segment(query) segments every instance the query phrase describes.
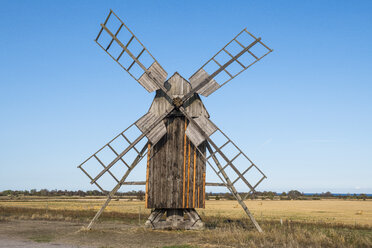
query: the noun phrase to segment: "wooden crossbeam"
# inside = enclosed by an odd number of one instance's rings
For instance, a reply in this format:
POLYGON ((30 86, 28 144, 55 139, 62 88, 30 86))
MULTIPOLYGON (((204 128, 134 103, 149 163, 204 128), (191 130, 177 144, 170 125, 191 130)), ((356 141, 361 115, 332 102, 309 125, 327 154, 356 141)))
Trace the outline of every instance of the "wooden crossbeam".
MULTIPOLYGON (((95 155, 94 154, 94 158, 101 164, 103 168, 107 168, 106 167, 102 161, 95 155)), ((119 180, 112 174, 110 170, 108 170, 108 172, 114 179, 118 184, 119 182, 119 180)))
MULTIPOLYGON (((221 149, 226 145, 231 142, 229 141, 231 140, 227 140, 227 142, 226 142, 220 147, 218 148, 221 149)), ((214 151, 214 152, 207 157, 208 160, 212 155, 213 154, 217 153, 217 150, 214 151)))
MULTIPOLYGON (((110 144, 108 144, 108 147, 113 151, 116 156, 118 156, 119 155, 115 149, 114 150, 110 144)), ((120 159, 127 168, 129 168, 129 166, 122 158, 120 159)))
MULTIPOLYGON (((231 167, 232 162, 242 153, 240 152, 231 160, 227 161, 228 163, 221 169, 223 170, 228 166, 230 165, 231 167)), ((217 172, 219 173, 222 171, 217 172)))
MULTIPOLYGON (((213 58, 212 59, 219 67, 223 67, 222 66, 218 61, 213 58)), ((225 69, 227 68, 224 68, 223 71, 224 71, 232 78, 233 77, 230 73, 230 72, 225 69)))
POLYGON ((224 183, 216 183, 208 182, 210 183, 206 182, 205 185, 206 186, 226 186, 226 184, 224 183))
MULTIPOLYGON (((130 43, 131 43, 134 38, 134 36, 132 36, 128 42, 127 41, 126 47, 128 47, 130 43)), ((121 53, 119 55, 116 60, 118 62, 122 55, 125 51, 124 48, 121 53)))
MULTIPOLYGON (((86 171, 83 167, 79 167, 79 169, 81 169, 86 176, 91 180, 93 179, 86 171)), ((103 189, 96 181, 95 184, 103 193, 106 193, 105 189, 104 191, 103 189)))
MULTIPOLYGON (((130 146, 132 144, 130 140, 124 135, 124 133, 121 134, 122 136, 129 144, 130 146)), ((138 153, 136 154, 139 154, 139 151, 135 148, 137 147, 133 146, 134 150, 138 153)))
MULTIPOLYGON (((122 23, 115 34, 115 36, 116 38, 118 34, 123 26, 123 25, 122 23)), ((108 50, 111 46, 114 40, 113 38, 112 38, 109 44, 106 49, 107 52, 108 50)))
MULTIPOLYGON (((234 56, 224 48, 223 47, 223 51, 224 51, 232 58, 234 58, 234 56)), ((241 65, 245 70, 245 66, 237 59, 234 60, 238 63, 240 64, 238 65, 241 65)))

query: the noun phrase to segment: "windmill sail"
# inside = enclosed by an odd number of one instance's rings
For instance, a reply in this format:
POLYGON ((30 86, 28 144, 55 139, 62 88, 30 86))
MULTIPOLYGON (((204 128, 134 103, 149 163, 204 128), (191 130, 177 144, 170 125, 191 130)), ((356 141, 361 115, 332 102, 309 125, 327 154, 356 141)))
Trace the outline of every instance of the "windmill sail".
POLYGON ((146 138, 136 142, 132 140, 140 131, 136 129, 135 125, 131 124, 128 128, 121 132, 77 167, 91 180, 91 183, 96 185, 102 192, 106 193, 113 183, 115 184, 120 182, 120 178, 124 175, 124 173, 130 169, 135 160, 137 164, 144 156, 143 150, 141 153, 141 147, 147 142, 146 138), (127 151, 125 155, 121 156, 115 164, 111 166, 109 166, 112 161, 120 155, 123 151, 127 151))
POLYGON ((199 116, 201 117, 194 118, 195 122, 200 126, 204 133, 205 134, 200 133, 195 125, 192 123, 187 127, 186 131, 186 135, 195 146, 199 146, 205 139, 204 134, 208 136, 208 137, 212 135, 217 129, 217 128, 208 118, 204 116, 199 116))
POLYGON ((195 92, 204 96, 208 96, 254 64, 255 63, 260 60, 268 54, 273 51, 261 41, 261 39, 254 36, 245 29, 243 29, 240 33, 229 42, 188 79, 194 88, 201 87, 195 92), (202 87, 198 86, 203 83, 202 87))
MULTIPOLYGON (((152 145, 154 145, 165 135, 167 131, 164 122, 160 121, 162 122, 159 123, 146 135, 152 145)), ((156 122, 157 118, 157 116, 151 112, 148 112, 148 113, 138 120, 135 124, 141 132, 145 132, 150 126, 156 122)))
POLYGON ((252 193, 254 193, 258 185, 267 177, 247 155, 225 134, 217 127, 217 131, 210 138, 209 143, 211 144, 208 149, 208 152, 205 157, 206 161, 220 178, 224 184, 229 185, 223 173, 230 179, 231 179, 230 186, 235 186, 241 192, 247 193, 242 198, 243 200, 248 197, 252 193))
POLYGON ((222 180, 224 184, 229 184, 233 187, 235 183, 243 183, 242 187, 244 188, 248 187, 249 190, 247 195, 250 193, 254 193, 255 189, 266 177, 266 176, 248 157, 238 146, 210 120, 207 118, 199 118, 193 119, 183 110, 181 110, 186 117, 191 122, 186 133, 190 139, 198 149, 200 152, 198 145, 207 140, 210 145, 208 149, 210 155, 204 156, 205 160, 212 168, 221 179, 220 174, 233 179, 230 183, 225 180, 222 180))
POLYGON ((102 25, 101 23, 101 28, 95 40, 98 45, 114 60, 150 93, 160 88, 167 77, 167 73, 158 62, 127 26, 125 24, 111 9, 105 21, 102 25))

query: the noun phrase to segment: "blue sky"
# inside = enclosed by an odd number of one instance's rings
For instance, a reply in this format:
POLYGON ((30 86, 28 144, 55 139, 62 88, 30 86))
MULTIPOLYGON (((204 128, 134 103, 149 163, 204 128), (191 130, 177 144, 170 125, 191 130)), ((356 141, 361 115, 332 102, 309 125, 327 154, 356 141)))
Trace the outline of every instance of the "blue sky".
MULTIPOLYGON (((124 20, 171 76, 176 70, 187 79, 207 60, 245 27, 274 49, 272 53, 209 97, 203 99, 212 119, 268 176, 257 190, 286 191, 292 189, 309 192, 372 193, 372 46, 372 1, 278 1, 64 1, 2 1, 0 11, 0 114, 0 190, 41 188, 56 189, 94 189, 76 166, 112 138, 140 117, 148 110, 154 95, 148 93, 97 46, 93 41, 110 8, 124 20)), ((136 177, 144 180, 144 168, 136 177)))

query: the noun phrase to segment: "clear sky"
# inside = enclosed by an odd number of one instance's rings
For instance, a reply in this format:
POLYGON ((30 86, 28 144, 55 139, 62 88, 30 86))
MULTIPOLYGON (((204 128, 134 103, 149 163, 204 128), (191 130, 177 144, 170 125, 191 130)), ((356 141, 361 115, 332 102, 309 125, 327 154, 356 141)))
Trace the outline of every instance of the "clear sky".
MULTIPOLYGON (((372 1, 366 1, 163 1, 1 1, 0 16, 0 189, 94 189, 76 166, 112 138, 140 117, 148 110, 154 95, 147 92, 98 47, 93 41, 110 8, 121 17, 162 65, 171 76, 176 70, 186 78, 192 75, 201 65, 245 27, 273 48, 274 52, 209 97, 203 99, 212 119, 268 176, 257 190, 286 191, 292 189, 308 192, 372 193, 372 1)), ((145 169, 141 167, 136 179, 145 180, 145 169)))

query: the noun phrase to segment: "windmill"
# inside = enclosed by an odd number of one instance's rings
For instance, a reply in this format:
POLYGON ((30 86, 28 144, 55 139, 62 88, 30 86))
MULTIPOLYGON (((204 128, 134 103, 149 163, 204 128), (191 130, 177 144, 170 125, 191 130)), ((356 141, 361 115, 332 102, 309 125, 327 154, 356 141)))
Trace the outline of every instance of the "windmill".
POLYGON ((247 207, 244 201, 267 176, 210 120, 210 116, 202 102, 200 95, 207 97, 271 52, 272 50, 256 37, 244 29, 209 60, 187 80, 177 73, 168 78, 168 74, 140 41, 116 14, 111 10, 101 27, 95 42, 142 86, 149 92, 157 92, 148 112, 78 166, 99 189, 107 194, 107 199, 88 226, 89 230, 114 197, 122 185, 145 185, 145 207, 153 209, 145 225, 157 229, 199 229, 204 225, 195 208, 205 208, 205 186, 224 186, 232 193, 259 232, 263 231, 247 207), (127 181, 128 176, 144 157, 146 157, 146 181, 127 181), (109 191, 101 186, 99 182, 104 176, 111 176, 116 185, 109 191), (212 173, 220 182, 206 182, 206 174, 212 173), (244 186, 244 194, 237 191, 236 184, 244 186), (134 128, 139 134, 129 139, 129 135, 134 128), (121 173, 120 178, 112 171, 117 167, 121 173), (249 178, 250 173, 256 174, 254 183, 249 178), (92 165, 97 169, 93 173, 88 171, 92 165), (113 144, 123 143, 119 148, 113 144), (166 212, 166 220, 161 219, 166 212), (111 154, 107 160, 107 153, 111 154))

